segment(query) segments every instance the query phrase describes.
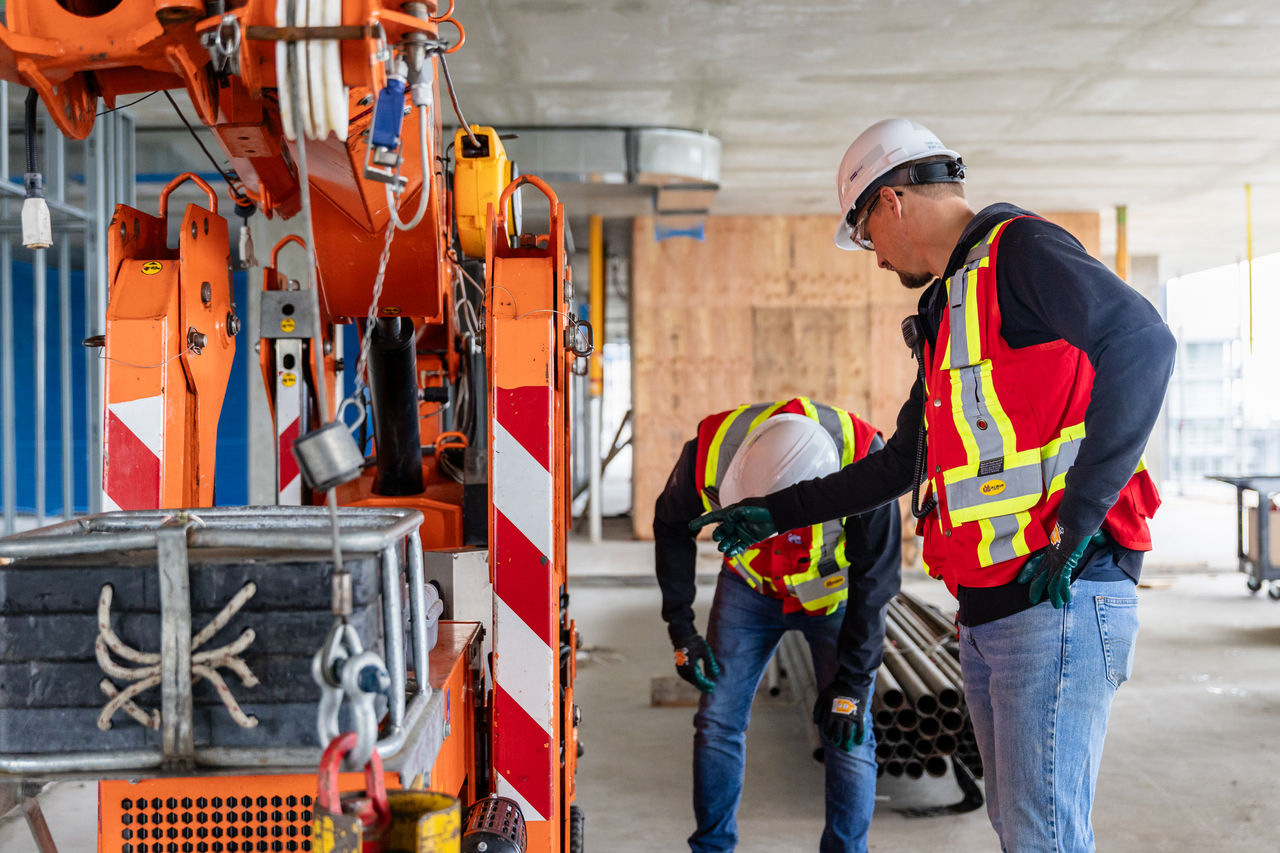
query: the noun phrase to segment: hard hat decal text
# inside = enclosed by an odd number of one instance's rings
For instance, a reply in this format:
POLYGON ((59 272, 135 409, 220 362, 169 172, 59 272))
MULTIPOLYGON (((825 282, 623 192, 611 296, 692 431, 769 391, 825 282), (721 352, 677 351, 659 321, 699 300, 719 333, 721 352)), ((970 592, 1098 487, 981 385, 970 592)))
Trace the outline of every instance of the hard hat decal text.
POLYGON ((163 267, 162 263, 158 261, 148 261, 143 264, 140 271, 145 275, 154 275, 161 271, 163 267))
POLYGON ((987 496, 992 496, 997 495, 1004 491, 1006 485, 1004 481, 998 479, 994 479, 983 483, 980 487, 981 492, 987 496))

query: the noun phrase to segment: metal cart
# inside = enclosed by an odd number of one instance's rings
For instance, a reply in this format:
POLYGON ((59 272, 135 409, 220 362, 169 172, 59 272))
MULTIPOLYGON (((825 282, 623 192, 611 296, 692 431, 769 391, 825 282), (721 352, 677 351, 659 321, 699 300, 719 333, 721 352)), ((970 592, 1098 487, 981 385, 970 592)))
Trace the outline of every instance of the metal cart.
POLYGON ((1280 490, 1280 475, 1268 476, 1209 476, 1210 479, 1230 484, 1236 488, 1237 526, 1237 554, 1239 562, 1239 571, 1248 575, 1247 586, 1251 593, 1257 593, 1265 582, 1269 584, 1268 595, 1272 600, 1280 600, 1280 567, 1271 562, 1271 533, 1268 515, 1280 490), (1250 554, 1246 543, 1244 523, 1244 495, 1246 491, 1255 492, 1258 498, 1257 504, 1253 509, 1253 522, 1257 535, 1256 553, 1250 554))

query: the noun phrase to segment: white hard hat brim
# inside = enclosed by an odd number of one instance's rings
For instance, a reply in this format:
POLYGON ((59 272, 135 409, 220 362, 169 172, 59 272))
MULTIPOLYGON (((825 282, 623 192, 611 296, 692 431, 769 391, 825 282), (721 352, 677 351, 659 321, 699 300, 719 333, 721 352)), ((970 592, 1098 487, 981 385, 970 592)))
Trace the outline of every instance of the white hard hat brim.
POLYGON ((841 217, 834 235, 834 242, 837 247, 843 250, 850 251, 859 251, 864 250, 863 247, 855 243, 852 238, 852 230, 846 221, 847 215, 841 217))

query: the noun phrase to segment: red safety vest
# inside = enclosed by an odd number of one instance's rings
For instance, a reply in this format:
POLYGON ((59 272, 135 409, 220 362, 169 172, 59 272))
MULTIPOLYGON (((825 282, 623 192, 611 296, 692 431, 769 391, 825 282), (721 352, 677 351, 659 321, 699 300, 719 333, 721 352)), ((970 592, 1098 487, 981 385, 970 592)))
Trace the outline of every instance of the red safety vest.
MULTIPOLYGON (((833 613, 848 596, 848 561, 845 555, 844 519, 837 519, 773 536, 738 557, 724 561, 757 591, 785 601, 784 613, 802 609, 812 613, 833 613)), ((803 397, 766 404, 748 405, 707 417, 699 423, 696 484, 706 510, 720 508, 708 490, 718 489, 736 452, 756 425, 779 413, 803 414, 819 422, 840 449, 842 467, 864 457, 878 432, 869 424, 841 409, 814 403, 803 397)))
MULTIPOLYGON (((925 421, 928 429, 927 466, 930 492, 938 499, 937 508, 916 528, 924 537, 923 560, 930 575, 943 578, 954 594, 957 586, 991 587, 1011 582, 1029 555, 1048 544, 1062 498, 1066 472, 1074 462, 1085 433, 1084 418, 1095 373, 1084 352, 1062 340, 1016 349, 1003 340, 996 286, 996 265, 1000 234, 1012 219, 997 224, 970 252, 964 265, 945 281, 947 300, 934 346, 925 349, 926 379, 925 421)), ((1148 522, 1160 504, 1158 491, 1141 462, 1101 526, 1121 546, 1134 550, 1151 550, 1148 522)))

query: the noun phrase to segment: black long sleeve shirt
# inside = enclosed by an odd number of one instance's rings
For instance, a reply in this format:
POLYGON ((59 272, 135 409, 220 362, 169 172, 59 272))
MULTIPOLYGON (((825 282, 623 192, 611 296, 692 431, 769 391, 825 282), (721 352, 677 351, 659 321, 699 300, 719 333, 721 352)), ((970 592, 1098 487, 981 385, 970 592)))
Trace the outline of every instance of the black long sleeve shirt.
MULTIPOLYGON (((1077 459, 1068 472, 1058 518, 1064 527, 1088 535, 1099 527, 1137 465, 1159 413, 1174 363, 1176 340, 1153 306, 1093 257, 1065 229, 1040 219, 1018 219, 1007 226, 1001 236, 996 285, 1003 339, 1014 349, 1062 339, 1084 351, 1095 371, 1091 400, 1085 414, 1085 435, 1077 459)), ((898 415, 897 429, 885 449, 825 478, 808 481, 768 496, 766 503, 781 530, 868 510, 905 493, 911 488, 917 430, 921 424, 924 389, 917 379, 898 415)), ((1028 606, 1024 586, 1013 583, 998 588, 959 588, 960 620, 971 625, 994 620, 1028 606)), ((962 266, 971 247, 1000 221, 1030 213, 1009 204, 996 204, 981 210, 967 226, 950 257, 944 278, 962 266)), ((931 344, 935 342, 947 296, 942 280, 937 280, 923 292, 918 309, 931 344)), ((1141 569, 1142 554, 1111 545, 1125 574, 1136 580, 1141 569)))
MULTIPOLYGON (((886 605, 900 588, 901 542, 900 521, 896 505, 887 505, 845 519, 846 555, 849 561, 849 595, 838 639, 839 677, 856 686, 865 686, 881 663, 886 605)), ((705 511, 696 486, 697 439, 687 442, 655 506, 654 525, 656 574, 663 598, 662 612, 673 644, 682 641, 695 633, 694 620, 696 541, 687 524, 705 511)), ((873 452, 884 444, 878 436, 872 442, 873 452)))

